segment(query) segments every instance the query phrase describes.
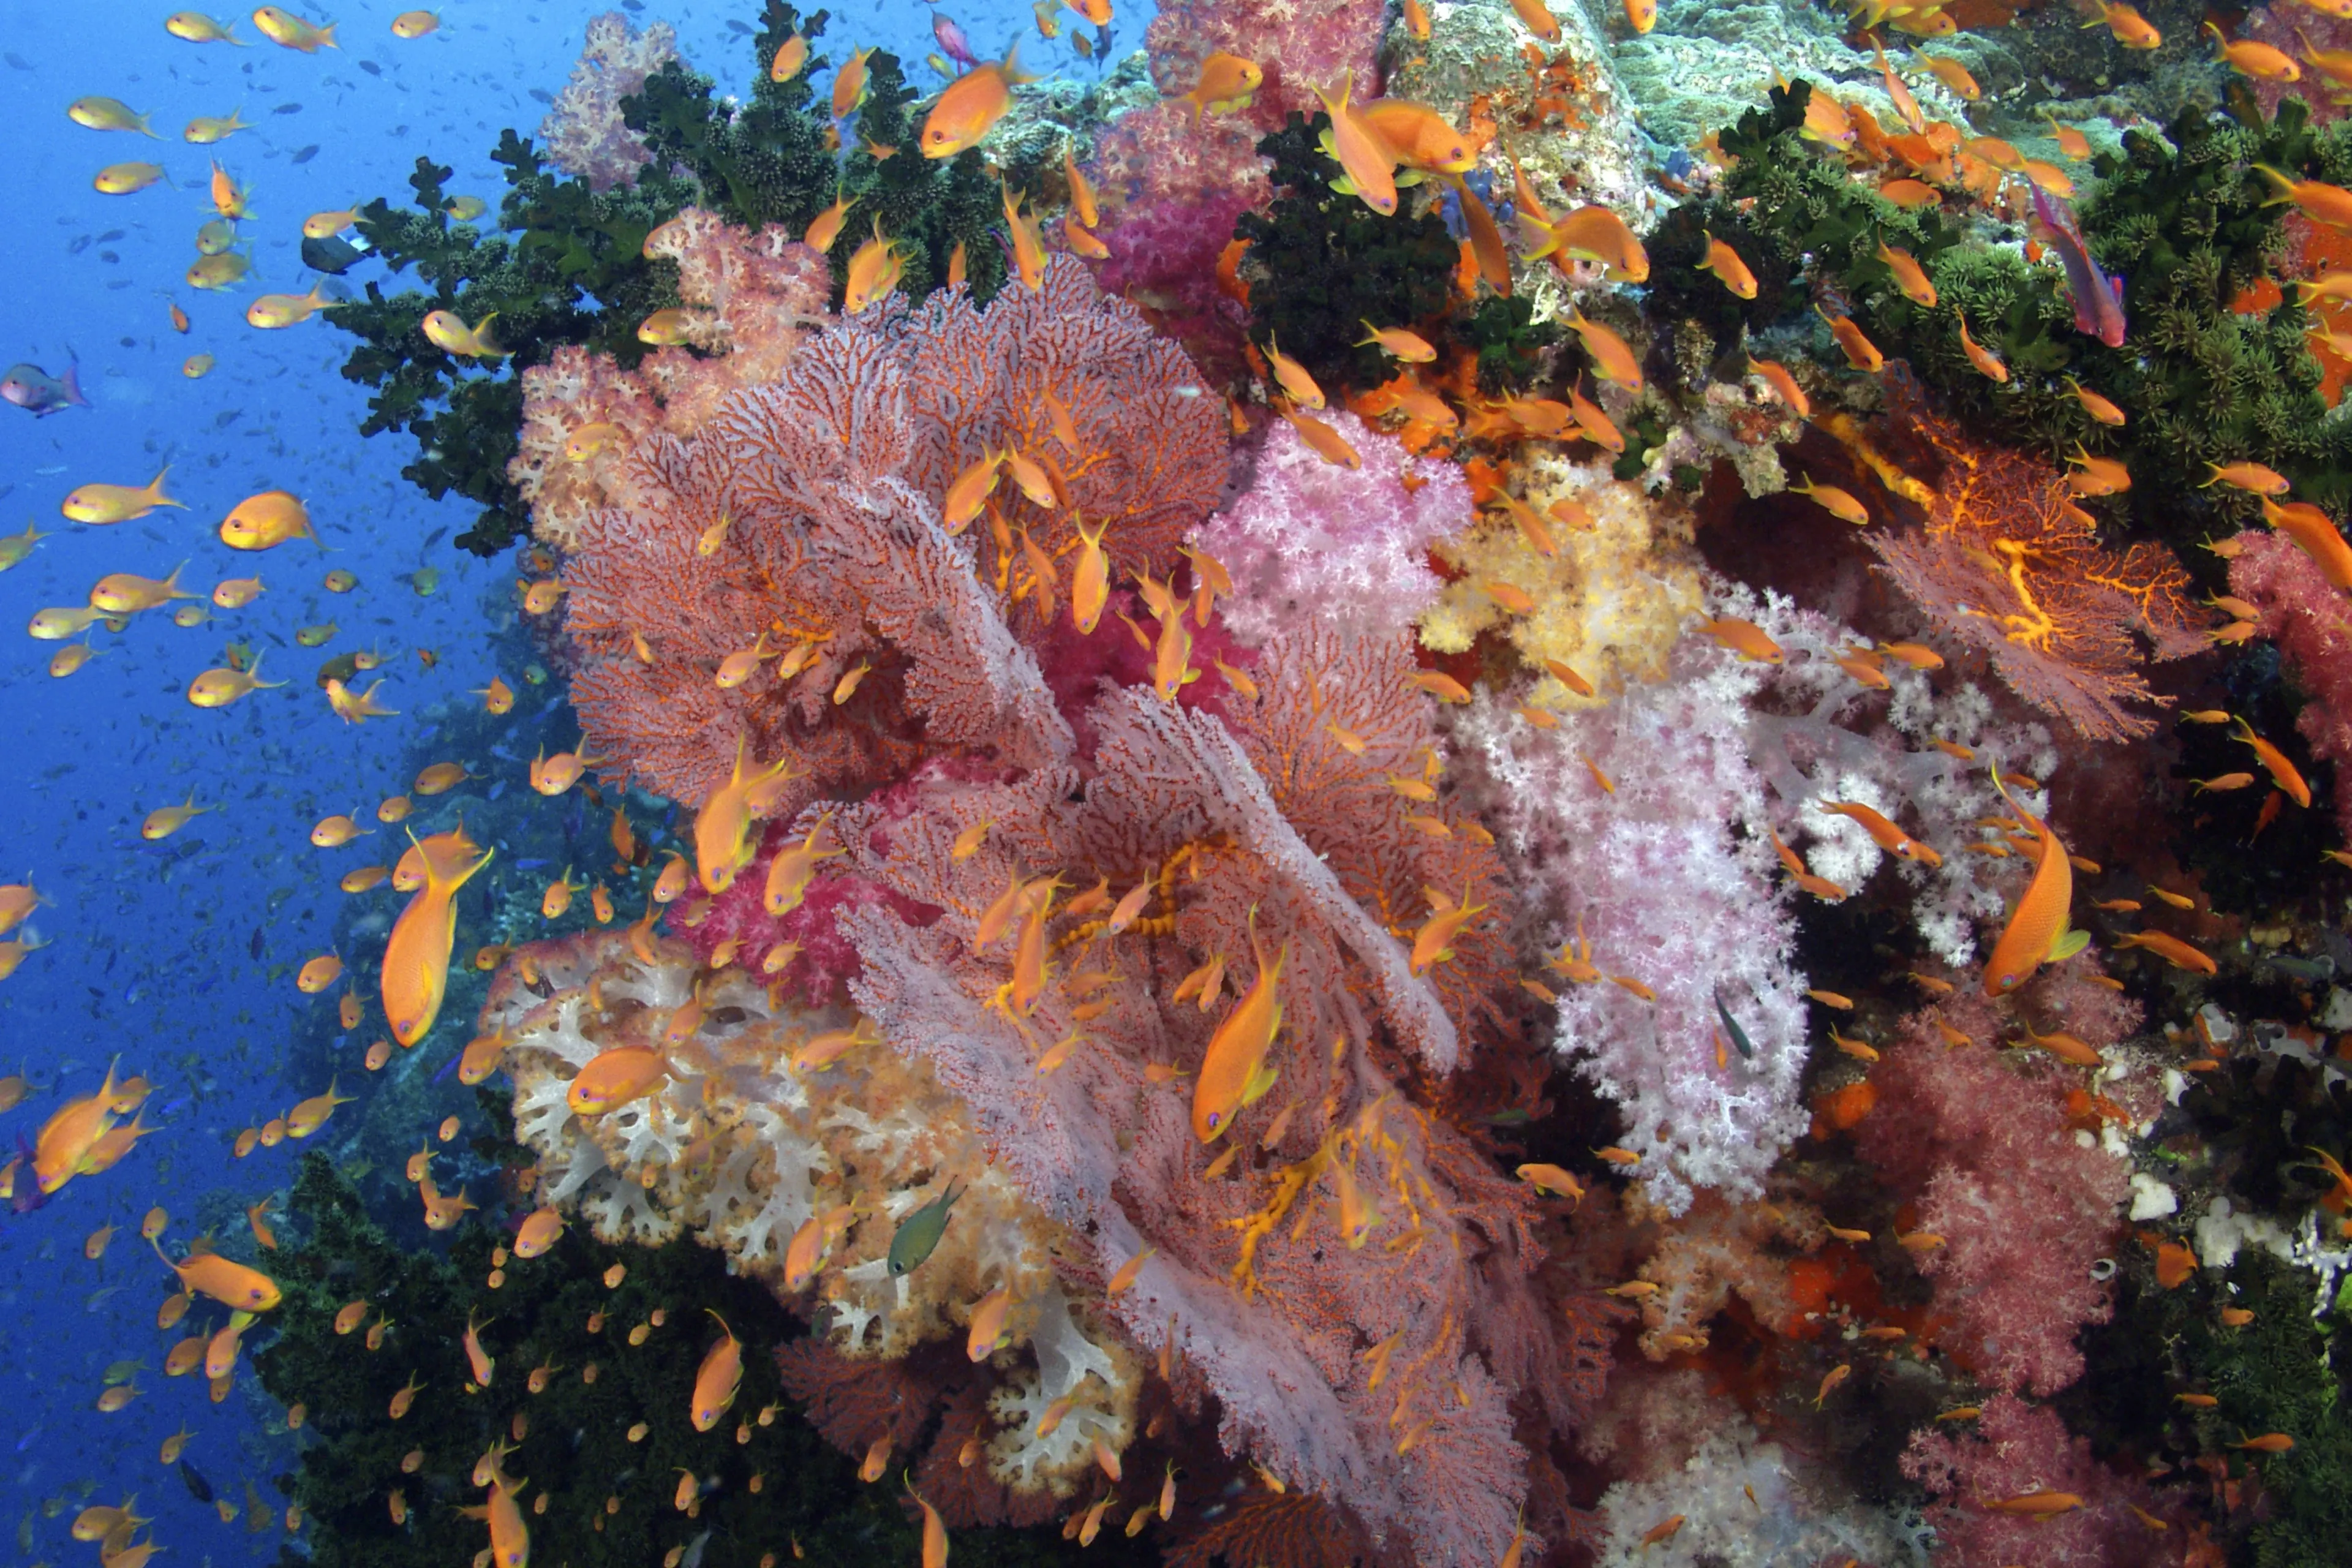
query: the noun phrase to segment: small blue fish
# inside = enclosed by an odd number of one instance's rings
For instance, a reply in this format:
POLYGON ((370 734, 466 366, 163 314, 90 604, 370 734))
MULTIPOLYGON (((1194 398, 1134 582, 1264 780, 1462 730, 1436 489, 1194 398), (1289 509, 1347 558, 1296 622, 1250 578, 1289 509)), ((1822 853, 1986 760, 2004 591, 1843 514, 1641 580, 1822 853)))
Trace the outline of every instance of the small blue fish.
POLYGON ((2094 337, 2111 348, 2122 347, 2127 325, 2121 297, 2124 278, 2104 273, 2091 258, 2072 211, 2064 202, 2051 197, 2037 186, 2032 192, 2036 216, 2031 226, 2033 236, 2057 254, 2067 276, 2077 330, 2094 337))

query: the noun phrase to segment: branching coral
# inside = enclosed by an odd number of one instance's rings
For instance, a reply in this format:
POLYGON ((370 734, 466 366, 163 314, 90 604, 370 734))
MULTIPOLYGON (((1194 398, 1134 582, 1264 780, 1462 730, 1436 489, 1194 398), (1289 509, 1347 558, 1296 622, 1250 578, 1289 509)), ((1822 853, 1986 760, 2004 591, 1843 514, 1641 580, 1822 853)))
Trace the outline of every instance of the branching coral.
POLYGON ((1624 1146, 1637 1152, 1652 1198, 1674 1213, 1687 1208, 1696 1186, 1754 1194, 1777 1152, 1804 1126, 1795 1098, 1805 1055, 1802 979, 1790 969, 1793 932, 1785 895, 1773 888, 1764 784, 1748 760, 1745 710, 1763 684, 1762 668, 1694 634, 1674 646, 1666 683, 1629 688, 1617 701, 1560 716, 1555 727, 1541 729, 1483 695, 1454 729, 1476 770, 1477 792, 1511 857, 1517 885, 1538 893, 1530 915, 1550 942, 1564 942, 1557 1045, 1627 1116, 1624 1146), (1721 1028, 1718 1003, 1738 1019, 1748 1048, 1736 1051, 1721 1028))
POLYGON ((1419 624, 1423 643, 1440 654, 1462 653, 1490 630, 1501 632, 1552 700, 1566 700, 1566 688, 1546 675, 1549 660, 1566 664, 1601 690, 1664 678, 1667 654, 1701 597, 1687 510, 1611 479, 1605 464, 1580 466, 1549 457, 1531 462, 1514 499, 1537 513, 1556 548, 1548 558, 1507 518, 1493 511, 1467 535, 1439 544, 1440 553, 1459 574, 1419 624), (1506 607, 1493 584, 1526 595, 1535 606, 1520 614, 1506 607), (1571 525, 1551 510, 1565 503, 1591 519, 1591 527, 1571 525))
POLYGON ((788 1058, 819 1034, 853 1027, 849 1014, 774 1006, 740 968, 704 981, 687 950, 656 939, 646 960, 622 933, 599 932, 527 947, 499 974, 481 1016, 481 1030, 505 1037, 518 1135, 540 1155, 544 1197, 584 1214, 605 1241, 664 1242, 685 1227, 790 1299, 787 1252, 802 1227, 834 1218, 836 1235, 816 1283, 829 1347, 847 1356, 902 1359, 922 1343, 955 1334, 971 1306, 1001 1286, 1020 1299, 1007 1328, 1031 1345, 1035 1368, 1006 1391, 1045 1403, 1076 1396, 1064 1433, 1035 1440, 1013 1420, 992 1459, 1008 1484, 1062 1490, 1092 1462, 1092 1436, 1120 1447, 1130 1436, 1140 1368, 1098 1329, 1090 1340, 1056 1284, 1051 1259, 1068 1241, 991 1163, 962 1102, 941 1089, 923 1064, 870 1043, 820 1071, 794 1068, 788 1058), (690 1003, 703 1022, 671 1050, 676 1069, 655 1092, 597 1116, 574 1115, 565 1099, 574 1077, 604 1051, 653 1047, 690 1003), (896 1277, 886 1259, 899 1221, 953 1187, 954 1219, 925 1263, 920 1290, 896 1277))
POLYGON ((654 353, 634 372, 579 347, 559 348, 547 364, 522 371, 522 427, 509 478, 531 512, 534 532, 543 542, 571 550, 583 519, 600 507, 628 505, 626 453, 656 428, 690 437, 731 390, 776 379, 811 328, 823 324, 830 279, 824 257, 774 227, 749 236, 700 208, 688 207, 646 237, 644 255, 677 263, 678 297, 690 310, 690 348, 665 347, 654 353))
POLYGON ((1483 906, 1498 867, 1472 838, 1409 826, 1415 810, 1383 781, 1417 766, 1435 740, 1401 648, 1315 634, 1276 639, 1256 666, 1259 701, 1228 703, 1229 719, 1172 708, 1132 687, 1104 697, 1092 720, 1099 739, 1084 776, 1055 768, 992 789, 940 783, 923 811, 886 822, 853 809, 839 819, 854 868, 944 914, 924 929, 866 910, 845 921, 866 963, 854 994, 898 1047, 920 1054, 976 1110, 1004 1168, 1045 1212, 1089 1233, 1105 1274, 1148 1244, 1160 1253, 1112 1308, 1145 1347, 1170 1344, 1221 1404, 1226 1444, 1384 1529, 1402 1528, 1423 1558, 1500 1549, 1512 1526, 1496 1487, 1524 1462, 1502 1401, 1510 1387, 1542 1392, 1558 1422, 1570 1418, 1563 1356, 1528 1279, 1538 1257, 1524 1202, 1458 1133, 1396 1095, 1413 1057, 1442 1071, 1456 1059, 1499 956, 1491 929, 1472 924, 1432 975, 1412 975, 1404 952, 1430 886, 1483 906), (1210 963, 1234 989, 1256 983, 1279 945, 1285 1018, 1276 1099, 1241 1119, 1234 1137, 1268 1144, 1279 1162, 1240 1182, 1202 1181, 1179 1090, 1151 1087, 1212 1033, 1203 1008, 1159 1000, 1184 972, 1210 963), (1076 925, 1032 1005, 1007 1005, 1004 962, 973 942, 982 913, 1018 878, 1068 867, 1156 888, 1140 926, 1148 943, 1105 948, 1099 921, 1076 925), (1329 1209, 1359 1201, 1381 1223, 1358 1251, 1324 1231, 1329 1209), (984 848, 959 863, 951 842, 985 821, 984 848), (1067 1062, 1041 1076, 1033 1063, 1066 1045, 1067 1062))
POLYGON ((1874 530, 1866 536, 1895 582, 1944 633, 1985 654, 2016 693, 2095 740, 2132 739, 2153 731, 2154 721, 2126 705, 2156 700, 2137 670, 2135 635, 2147 640, 2156 658, 2179 658, 2204 647, 2187 595, 2189 580, 2165 546, 2142 542, 2117 552, 2100 543, 2095 523, 2070 500, 2064 479, 2049 465, 2017 450, 1972 441, 1952 422, 1929 411, 1917 389, 1895 377, 1892 400, 1902 434, 1923 444, 1939 468, 1913 492, 1927 511, 1920 531, 1874 530))
MULTIPOLYGON (((1223 485, 1221 416, 1178 351, 1152 338, 1129 309, 1100 299, 1077 261, 1057 258, 1040 293, 1014 289, 984 312, 956 293, 907 315, 830 329, 802 350, 776 383, 730 394, 689 443, 657 434, 627 452, 620 482, 626 502, 581 524, 565 574, 570 633, 583 662, 573 693, 593 751, 677 798, 699 804, 728 778, 740 755, 792 767, 797 798, 904 769, 926 750, 976 749, 1013 765, 1034 765, 1067 752, 1070 733, 1034 679, 1035 663, 1001 617, 1024 537, 1039 551, 1074 564, 1079 540, 1073 515, 1093 521, 1118 571, 1167 572, 1176 545, 1223 485), (945 532, 937 508, 952 480, 985 453, 1016 448, 1056 477, 1070 511, 1045 510, 1004 484, 975 542, 945 532), (756 646, 783 657, 727 690, 713 684, 720 661, 756 646), (1051 433, 1045 395, 1057 395, 1080 441, 1071 453, 1051 433), (1005 703, 1044 700, 1044 711, 1017 715, 1005 703)), ((1034 629, 1042 609, 1034 595, 1018 614, 1034 629)))
POLYGON ((583 50, 566 87, 556 97, 537 134, 551 163, 567 174, 583 179, 598 194, 634 182, 650 158, 644 138, 623 124, 622 100, 638 92, 647 76, 678 58, 674 29, 665 22, 654 21, 640 34, 620 12, 605 12, 589 21, 583 50))
POLYGON ((1233 360, 1240 332, 1234 313, 1214 291, 1216 264, 1243 211, 1263 205, 1269 193, 1258 143, 1293 111, 1313 113, 1316 88, 1333 88, 1350 71, 1359 102, 1376 95, 1375 58, 1386 8, 1379 0, 1173 0, 1159 9, 1145 30, 1153 79, 1164 99, 1120 115, 1097 135, 1094 174, 1105 200, 1106 286, 1165 292, 1178 309, 1171 328, 1205 363, 1233 360), (1186 99, 1201 82, 1202 62, 1219 51, 1263 64, 1264 80, 1249 102, 1217 114, 1198 113, 1186 99))
POLYGON ((399 210, 379 199, 362 207, 357 225, 395 274, 413 267, 430 293, 407 290, 387 297, 380 281, 368 282, 364 299, 330 308, 326 319, 362 340, 343 365, 343 376, 374 387, 362 434, 407 430, 421 448, 403 475, 436 499, 453 491, 486 508, 457 543, 478 553, 492 554, 529 528, 527 502, 509 476, 523 421, 524 384, 515 376, 467 374, 469 362, 449 354, 425 336, 420 323, 434 310, 452 310, 471 327, 496 316, 491 334, 508 366, 523 374, 581 344, 628 369, 646 353, 635 335, 637 321, 677 300, 672 267, 643 256, 644 240, 686 199, 687 188, 651 172, 635 186, 599 193, 546 172, 532 144, 508 132, 494 154, 509 184, 498 221, 514 238, 452 221, 446 184, 452 171, 421 157, 410 181, 415 202, 399 210))
POLYGON ((1962 1568, 1992 1568, 2022 1561, 2061 1568, 2136 1568, 2149 1562, 2160 1536, 2145 1508, 2155 1500, 2144 1487, 2093 1458, 2087 1440, 2071 1436, 2058 1413, 2004 1392, 1986 1400, 1971 1431, 1918 1433, 1903 1458, 1904 1470, 1940 1500, 1927 1514, 1941 1545, 1937 1560, 1962 1568), (2076 1499, 2074 1507, 2041 1516, 1999 1506, 2044 1491, 2076 1499))

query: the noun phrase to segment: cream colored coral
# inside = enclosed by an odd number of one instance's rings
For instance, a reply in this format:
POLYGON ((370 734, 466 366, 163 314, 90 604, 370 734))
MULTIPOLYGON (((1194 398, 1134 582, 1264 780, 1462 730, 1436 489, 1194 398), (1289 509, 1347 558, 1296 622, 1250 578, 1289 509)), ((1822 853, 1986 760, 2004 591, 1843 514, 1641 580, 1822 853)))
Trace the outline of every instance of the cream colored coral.
POLYGON ((995 1362, 1007 1374, 999 1469, 1007 1483, 1066 1491, 1091 1463, 1095 1435, 1118 1450, 1131 1436, 1141 1369, 1111 1332, 1063 1295, 1052 1262, 1069 1239, 995 1169, 962 1101, 939 1085, 929 1068, 879 1044, 858 1047, 826 1070, 801 1073, 786 1058, 814 1034, 851 1026, 853 1014, 777 1004, 740 969, 703 973, 684 946, 656 939, 648 962, 623 936, 604 932, 525 949, 516 959, 538 983, 496 985, 479 1027, 506 1032, 518 1138, 541 1156, 541 1190, 549 1202, 578 1210, 604 1241, 661 1243, 687 1228, 783 1296, 783 1264, 793 1237, 811 1217, 846 1204, 855 1218, 813 1286, 824 1332, 843 1353, 896 1359, 933 1340, 964 1338, 974 1306, 1001 1285, 1015 1298, 995 1362), (703 1025, 669 1053, 677 1072, 653 1093, 597 1117, 574 1116, 564 1099, 572 1078, 595 1056, 614 1047, 652 1045, 700 984, 703 1025), (887 1254, 899 1224, 953 1185, 959 1193, 939 1246, 917 1270, 893 1277, 887 1254), (1034 1437, 1034 1411, 1076 1392, 1067 1422, 1046 1440, 1034 1437))
POLYGON ((1492 510, 1474 531, 1439 548, 1462 576, 1419 621, 1422 642, 1440 654, 1465 651, 1484 633, 1497 627, 1540 681, 1533 697, 1539 705, 1563 709, 1601 700, 1626 684, 1664 679, 1666 658, 1684 621, 1698 608, 1702 595, 1688 510, 1672 497, 1654 497, 1611 476, 1605 461, 1583 466, 1546 456, 1532 462, 1513 492, 1541 518, 1559 549, 1550 560, 1539 555, 1505 513, 1492 510), (1594 700, 1580 699, 1544 670, 1547 659, 1566 663, 1597 688, 1594 700), (1587 531, 1549 518, 1549 507, 1566 499, 1590 510, 1595 525, 1587 531), (1511 614, 1485 585, 1490 582, 1525 594, 1536 603, 1529 614, 1511 614))

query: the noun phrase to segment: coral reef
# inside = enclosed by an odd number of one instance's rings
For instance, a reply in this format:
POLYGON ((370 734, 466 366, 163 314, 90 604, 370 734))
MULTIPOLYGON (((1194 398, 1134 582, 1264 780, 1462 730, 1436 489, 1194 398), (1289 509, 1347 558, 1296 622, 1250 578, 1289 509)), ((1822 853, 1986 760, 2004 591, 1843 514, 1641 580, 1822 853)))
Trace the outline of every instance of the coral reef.
POLYGON ((1234 236, 1249 246, 1241 272, 1248 285, 1252 340, 1279 348, 1329 388, 1378 385, 1391 374, 1380 349, 1363 343, 1366 321, 1377 326, 1416 324, 1444 312, 1453 296, 1457 247, 1435 213, 1377 215, 1355 195, 1331 189, 1334 164, 1317 143, 1330 123, 1319 110, 1311 120, 1296 115, 1257 146, 1273 165, 1268 176, 1277 192, 1266 212, 1244 211, 1234 223, 1234 236))
MULTIPOLYGON (((2315 754, 2345 770, 2352 762, 2352 605, 2310 556, 2283 533, 2251 531, 2240 537, 2238 552, 2230 563, 2231 593, 2260 609, 2260 636, 2277 647, 2297 681, 2310 695, 2295 722, 2315 754)), ((2340 830, 2352 837, 2352 791, 2336 790, 2335 807, 2340 830)))
POLYGON ((2065 480, 2053 468, 2016 450, 1969 441, 1951 421, 1928 412, 1917 391, 1897 377, 1890 394, 1901 434, 1934 454, 1938 467, 1912 496, 1925 503, 1926 525, 1916 531, 1877 529, 1866 536, 1894 581, 1944 634, 1985 654, 2011 689, 2095 741, 2126 739, 2153 732, 2155 721, 2126 704, 2151 700, 2152 691, 2136 668, 2138 637, 2158 659, 2183 658, 2206 647, 2188 599, 2189 579, 2165 545, 2143 542, 2118 553, 2101 543, 2095 525, 2070 499, 2065 480))
MULTIPOLYGON (((2054 1075, 2031 1075, 2000 1059, 1998 1035, 2007 1023, 1971 984, 1935 1009, 1907 1017, 1871 1075, 1877 1104, 1853 1131, 1858 1149, 1916 1217, 1912 1231, 1942 1238, 1919 1255, 1918 1268, 1936 1283, 1935 1310, 1948 1324, 1938 1336, 1990 1386, 2047 1395, 2074 1382, 2084 1365, 2074 1342, 2079 1326, 2107 1318, 2110 1295, 2093 1265, 2110 1249, 2130 1187, 2128 1163, 2118 1149, 2077 1142, 2066 1082, 2054 1075), (1969 1043, 1954 1045, 1940 1029, 1954 1029, 1969 1043)), ((2108 992, 2079 984, 2072 967, 2046 979, 2025 1000, 2025 1027, 2069 1035, 2095 1050, 2113 1047, 2136 1018, 2137 1011, 2108 992)))
POLYGON ((561 179, 546 172, 532 144, 507 132, 495 155, 509 184, 495 235, 452 220, 445 184, 452 171, 419 158, 412 208, 394 210, 380 198, 361 207, 356 225, 395 274, 413 267, 431 292, 404 291, 387 297, 380 281, 369 280, 364 298, 329 308, 326 319, 362 340, 342 366, 344 378, 374 387, 362 435, 404 430, 415 437, 421 453, 402 473, 435 499, 455 492, 484 509, 457 543, 478 554, 491 555, 530 530, 529 508, 508 471, 519 453, 525 390, 517 377, 467 374, 467 363, 427 340, 420 325, 431 310, 448 310, 474 327, 496 318, 491 335, 506 364, 525 373, 570 347, 584 347, 625 368, 634 367, 646 349, 635 337, 636 322, 677 300, 671 268, 642 256, 645 238, 677 212, 688 192, 650 172, 635 185, 597 194, 583 181, 561 179))
POLYGON ((727 395, 741 386, 776 380, 810 328, 824 324, 830 280, 824 256, 772 226, 751 237, 690 205, 646 236, 645 255, 677 265, 677 297, 691 312, 689 347, 666 346, 648 354, 633 373, 582 347, 559 348, 546 363, 522 370, 522 424, 508 477, 530 514, 536 538, 563 550, 575 549, 582 524, 600 508, 628 505, 624 455, 653 429, 691 437, 727 395))
POLYGON ((398 1247, 365 1215, 352 1188, 315 1152, 304 1157, 273 1271, 286 1294, 253 1365, 271 1397, 311 1411, 290 1498, 310 1520, 309 1561, 332 1564, 435 1564, 470 1558, 487 1538, 460 1507, 485 1495, 472 1477, 487 1454, 520 1487, 533 1556, 583 1564, 633 1562, 700 1540, 702 1562, 751 1567, 769 1542, 797 1538, 810 1552, 843 1559, 913 1556, 917 1533, 887 1489, 858 1487, 853 1467, 799 1421, 772 1419, 782 1390, 769 1347, 793 1338, 798 1326, 755 1281, 729 1278, 718 1255, 683 1241, 660 1248, 611 1247, 570 1231, 543 1257, 495 1263, 513 1237, 477 1220, 459 1228, 446 1256, 398 1247), (697 1432, 688 1415, 698 1364, 719 1332, 706 1308, 745 1344, 735 1405, 709 1431, 697 1432), (488 1387, 476 1384, 459 1342, 471 1321, 493 1363, 488 1387), (681 1469, 701 1483, 683 1508, 672 1499, 681 1469), (342 1334, 336 1321, 348 1303, 361 1304, 362 1320, 342 1334))

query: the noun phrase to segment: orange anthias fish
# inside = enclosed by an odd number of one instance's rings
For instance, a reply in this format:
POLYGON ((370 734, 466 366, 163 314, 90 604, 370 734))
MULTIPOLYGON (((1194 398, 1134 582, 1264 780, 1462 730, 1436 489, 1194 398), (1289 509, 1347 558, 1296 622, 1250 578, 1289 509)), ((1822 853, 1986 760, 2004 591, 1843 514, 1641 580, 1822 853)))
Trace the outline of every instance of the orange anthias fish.
POLYGON ((947 158, 978 144, 1010 109, 1012 87, 1034 79, 1016 71, 1017 45, 1008 48, 1003 62, 983 63, 960 76, 945 89, 925 121, 919 137, 923 157, 933 160, 947 158))
POLYGON ((694 829, 698 873, 707 892, 723 893, 753 856, 756 847, 749 839, 756 815, 751 803, 755 790, 788 776, 789 762, 781 760, 769 767, 747 773, 745 767, 748 735, 739 738, 738 754, 730 780, 711 794, 697 814, 694 829))
POLYGON ((1985 994, 1997 998, 2011 994, 2023 984, 2042 963, 2067 956, 2081 946, 2068 928, 2073 889, 2073 869, 2066 852, 2045 823, 2024 812, 2008 794, 1996 768, 1992 775, 1997 787, 2037 839, 2037 863, 2033 877, 1984 965, 1985 994))
POLYGON ((1491 906, 1469 900, 1466 887, 1464 898, 1459 903, 1431 889, 1433 912, 1416 931, 1409 959, 1409 971, 1417 977, 1453 956, 1453 942, 1466 924, 1477 915, 1486 911, 1491 906))
POLYGON ((1331 152, 1339 163, 1355 194, 1373 211, 1384 216, 1395 214, 1399 199, 1393 177, 1394 160, 1386 143, 1364 124, 1349 105, 1353 89, 1352 68, 1346 71, 1336 91, 1316 89, 1330 120, 1331 152))
POLYGON ((1255 978, 1213 1035, 1202 1062, 1191 1111, 1192 1130, 1200 1142, 1209 1142, 1228 1128, 1240 1110, 1262 1097, 1272 1088, 1278 1072, 1265 1060, 1280 1029, 1284 1009, 1278 996, 1281 973, 1287 957, 1286 945, 1269 962, 1255 933, 1253 905, 1247 926, 1257 969, 1255 978))
POLYGON ((39 1191, 45 1194, 53 1194, 81 1171, 93 1146, 113 1125, 112 1105, 118 1091, 111 1065, 100 1090, 93 1096, 68 1101, 51 1115, 37 1135, 33 1165, 39 1191))
POLYGON ((698 1369, 690 1400, 690 1420, 697 1432, 709 1432, 733 1403, 739 1390, 742 1370, 742 1344, 715 1310, 706 1309, 719 1325, 723 1338, 709 1348, 698 1369))
POLYGON ((1263 83, 1263 69, 1255 62, 1220 50, 1208 56, 1202 63, 1200 77, 1194 88, 1180 99, 1191 106, 1192 123, 1196 129, 1206 113, 1232 113, 1250 106, 1255 93, 1263 83))
POLYGON ((478 860, 470 858, 475 848, 460 830, 415 842, 424 858, 426 880, 394 922, 383 960, 382 996, 385 1014, 396 1040, 404 1047, 415 1046, 432 1027, 445 995, 455 931, 454 896, 465 882, 485 867, 496 851, 485 850, 478 860))
POLYGON ((258 1271, 235 1262, 216 1253, 193 1253, 184 1260, 176 1264, 160 1251, 160 1244, 150 1239, 159 1258, 176 1273, 186 1293, 205 1295, 236 1310, 264 1311, 276 1308, 283 1295, 276 1282, 258 1271))
POLYGON ((615 1047, 592 1058, 572 1079, 567 1090, 567 1105, 581 1115, 598 1115, 631 1102, 653 1091, 670 1073, 669 1064, 662 1052, 649 1047, 615 1047))
POLYGON ((251 495, 231 510, 219 526, 219 538, 231 548, 245 551, 265 551, 300 536, 320 543, 302 502, 287 491, 272 490, 251 495))

